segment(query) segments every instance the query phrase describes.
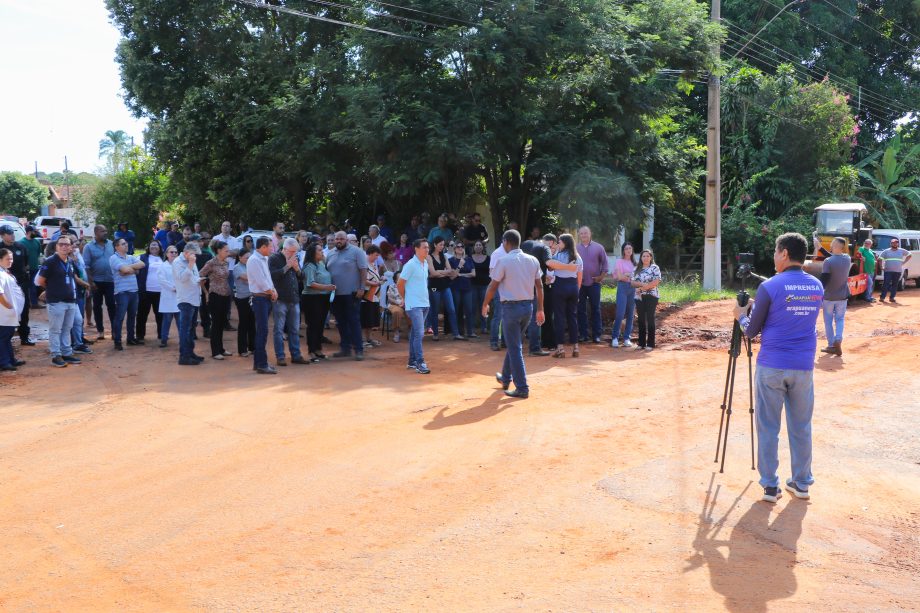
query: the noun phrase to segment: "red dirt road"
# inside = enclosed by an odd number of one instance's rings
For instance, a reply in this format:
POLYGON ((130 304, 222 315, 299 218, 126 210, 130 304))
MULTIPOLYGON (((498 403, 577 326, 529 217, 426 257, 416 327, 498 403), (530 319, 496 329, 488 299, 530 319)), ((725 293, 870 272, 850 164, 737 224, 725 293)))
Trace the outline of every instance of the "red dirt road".
MULTIPOLYGON (((505 399, 492 378, 501 358, 483 343, 425 342, 433 373, 426 377, 405 371, 406 343, 373 349, 368 360, 287 367, 276 377, 257 376, 241 357, 188 369, 175 366, 175 348, 131 347, 117 355, 106 342, 80 366, 48 369, 44 343, 24 353, 30 364, 12 376, 0 376, 4 401, 0 407, 0 609, 7 611, 607 610, 754 611, 781 610, 896 611, 920 609, 920 343, 920 290, 899 295, 900 305, 853 306, 848 314, 844 357, 817 358, 813 500, 807 503, 784 496, 776 506, 763 503, 750 460, 746 375, 738 386, 725 474, 714 471, 713 457, 725 369, 729 302, 700 304, 663 315, 664 336, 672 343, 650 354, 588 346, 579 359, 529 358, 530 400, 505 399)), ((781 440, 781 477, 788 476, 788 450, 781 440)))

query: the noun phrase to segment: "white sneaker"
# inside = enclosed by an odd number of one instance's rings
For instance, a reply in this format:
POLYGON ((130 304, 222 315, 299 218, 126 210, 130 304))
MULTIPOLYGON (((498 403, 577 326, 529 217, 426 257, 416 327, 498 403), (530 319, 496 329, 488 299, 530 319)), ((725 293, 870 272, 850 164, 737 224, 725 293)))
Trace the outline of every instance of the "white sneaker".
POLYGON ((619 347, 619 343, 617 338, 613 338, 611 342, 611 347, 613 348, 617 348, 619 347))
POLYGON ((633 345, 629 339, 626 339, 623 344, 623 348, 624 347, 628 348, 633 346, 633 345))

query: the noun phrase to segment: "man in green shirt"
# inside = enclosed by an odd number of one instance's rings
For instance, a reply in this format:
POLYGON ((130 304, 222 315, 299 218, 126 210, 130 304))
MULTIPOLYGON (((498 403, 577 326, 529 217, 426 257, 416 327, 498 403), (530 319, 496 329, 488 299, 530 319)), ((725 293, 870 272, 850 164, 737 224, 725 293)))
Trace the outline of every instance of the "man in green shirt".
POLYGON ((26 294, 31 308, 38 308, 37 290, 32 279, 34 272, 38 271, 40 267, 40 259, 42 247, 42 242, 40 238, 37 238, 37 232, 34 226, 28 225, 25 229, 25 237, 19 241, 26 252, 28 257, 28 267, 31 272, 27 288, 22 288, 26 294))
POLYGON ((876 257, 872 249, 872 239, 866 239, 863 246, 858 250, 864 261, 864 271, 867 276, 867 286, 864 298, 866 301, 871 303, 876 301, 872 295, 874 283, 876 262, 876 257))

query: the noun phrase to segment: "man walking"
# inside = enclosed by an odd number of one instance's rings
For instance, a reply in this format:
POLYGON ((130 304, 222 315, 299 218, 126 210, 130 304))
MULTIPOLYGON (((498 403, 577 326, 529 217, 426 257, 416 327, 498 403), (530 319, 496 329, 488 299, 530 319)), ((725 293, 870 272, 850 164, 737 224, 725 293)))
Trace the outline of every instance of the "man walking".
POLYGON ((844 321, 849 293, 848 286, 848 280, 851 263, 851 257, 843 251, 846 249, 846 238, 836 237, 832 240, 831 247, 832 255, 824 260, 821 277, 821 282, 824 288, 823 315, 827 340, 827 347, 823 348, 821 352, 842 356, 842 344, 844 325, 844 321))
POLYGON ((246 272, 249 286, 252 297, 252 307, 255 321, 254 368, 260 374, 277 374, 277 370, 269 365, 266 348, 268 335, 268 318, 274 301, 278 298, 268 266, 268 257, 271 253, 272 247, 270 237, 262 236, 257 239, 255 244, 256 250, 250 257, 246 265, 246 272))
POLYGON ((191 241, 185 245, 184 251, 172 262, 173 277, 176 290, 176 297, 179 314, 178 320, 179 326, 179 365, 198 365, 205 359, 195 354, 194 324, 197 312, 201 299, 201 288, 199 272, 196 263, 197 256, 200 252, 200 248, 197 242, 191 241))
MULTIPOLYGON (((12 226, 5 225, 0 228, 0 244, 11 251, 14 259, 10 270, 21 290, 25 293, 30 284, 29 279, 32 275, 30 271, 27 249, 21 244, 14 241, 15 236, 12 226)), ((19 324, 18 329, 21 345, 26 346, 32 346, 36 343, 30 339, 30 310, 27 300, 19 314, 19 324)))
POLYGON ((896 303, 895 299, 900 279, 903 273, 903 266, 911 259, 912 255, 909 251, 900 248, 900 241, 896 238, 892 238, 890 242, 890 247, 879 254, 883 269, 883 287, 881 292, 880 301, 885 302, 886 295, 890 292, 890 303, 896 303))
POLYGON ((93 313, 97 331, 97 340, 104 340, 103 305, 104 300, 111 325, 115 318, 114 279, 109 259, 115 254, 113 243, 107 239, 107 229, 103 224, 98 224, 93 227, 94 241, 86 244, 83 250, 83 259, 89 279, 92 296, 93 313))
POLYGON ((302 355, 299 342, 300 309, 299 298, 299 280, 304 276, 298 259, 299 245, 294 238, 285 238, 281 250, 268 257, 268 267, 277 296, 272 308, 273 322, 273 343, 277 366, 287 366, 284 348, 284 334, 287 337, 291 355, 291 362, 295 364, 310 364, 302 355))
POLYGON ((49 345, 52 366, 65 367, 70 364, 80 364, 81 360, 73 354, 71 335, 76 309, 76 290, 75 271, 69 259, 73 239, 68 234, 64 234, 54 243, 55 255, 46 259, 38 273, 37 285, 44 288, 48 313, 49 331, 49 345))
POLYGON ((576 248, 583 263, 583 278, 581 288, 579 292, 578 311, 579 337, 580 342, 585 342, 589 340, 588 332, 589 302, 590 306, 591 340, 596 344, 601 343, 601 284, 608 271, 608 261, 605 249, 601 244, 593 241, 591 231, 586 225, 578 230, 579 243, 576 248))
POLYGON ((819 281, 802 270, 807 251, 807 241, 801 234, 787 232, 776 239, 774 257, 776 275, 761 284, 751 305, 735 306, 734 313, 746 335, 752 339, 761 333, 761 348, 758 353, 755 380, 755 409, 758 445, 758 467, 764 502, 776 502, 782 494, 777 474, 779 433, 783 411, 785 407, 792 473, 785 486, 796 498, 809 499, 809 488, 813 483, 811 426, 814 402, 813 368, 817 339, 815 326, 824 292, 819 281))
POLYGON ((340 335, 340 351, 333 354, 333 357, 349 357, 354 349, 356 361, 364 360, 362 331, 360 321, 360 303, 365 291, 367 276, 367 254, 357 246, 349 244, 346 232, 340 231, 335 234, 335 251, 328 257, 326 266, 332 277, 332 283, 337 287, 332 307, 340 335))
POLYGON ((491 274, 491 280, 482 309, 483 317, 488 315, 490 301, 497 291, 501 297, 502 325, 507 346, 506 354, 501 372, 496 374, 497 381, 501 384, 505 394, 515 398, 527 398, 529 394, 523 352, 523 341, 534 307, 534 297, 536 293, 537 325, 544 324, 542 276, 539 262, 533 256, 523 253, 520 248, 521 237, 517 230, 508 230, 503 235, 503 246, 507 253, 498 263, 491 274), (508 389, 513 379, 515 386, 514 392, 508 389))
POLYGON ((406 313, 410 321, 409 340, 409 355, 407 368, 414 369, 420 374, 429 374, 430 370, 424 359, 423 352, 423 340, 426 322, 429 310, 428 279, 428 267, 427 260, 429 252, 429 243, 425 238, 415 239, 414 244, 415 257, 406 262, 401 272, 397 285, 398 290, 404 301, 406 313))
POLYGON ((872 238, 865 240, 863 246, 859 248, 859 253, 862 258, 864 263, 863 270, 867 277, 867 284, 864 299, 871 303, 875 302, 873 295, 873 290, 876 273, 876 258, 875 254, 872 250, 872 238))

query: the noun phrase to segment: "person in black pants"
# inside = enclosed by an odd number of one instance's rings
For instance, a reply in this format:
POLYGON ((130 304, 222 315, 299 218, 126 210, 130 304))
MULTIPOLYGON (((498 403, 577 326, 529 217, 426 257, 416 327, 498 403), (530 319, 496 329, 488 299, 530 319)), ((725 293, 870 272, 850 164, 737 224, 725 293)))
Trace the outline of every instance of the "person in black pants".
POLYGON ((307 327, 306 334, 308 349, 312 361, 327 358, 322 349, 322 341, 324 326, 330 307, 330 295, 337 288, 332 283, 331 275, 325 265, 325 256, 322 244, 316 243, 309 246, 305 257, 303 301, 305 322, 307 327))
POLYGON ((240 356, 247 357, 254 351, 255 343, 255 316, 250 303, 251 297, 251 292, 249 288, 246 265, 252 252, 244 248, 239 252, 238 261, 232 272, 234 283, 233 292, 239 318, 237 327, 238 337, 238 352, 240 356))
POLYGON ((632 286, 636 288, 636 309, 638 313, 638 335, 637 350, 652 351, 655 347, 655 314, 659 298, 658 286, 662 277, 660 269, 654 262, 654 257, 651 250, 646 249, 640 253, 640 263, 633 277, 632 286))
MULTIPOLYGON (((10 250, 13 255, 13 262, 9 271, 15 279, 20 288, 27 291, 30 274, 28 266, 28 255, 24 246, 13 240, 15 236, 12 226, 4 225, 0 229, 0 246, 10 250)), ((22 345, 32 345, 36 344, 29 338, 30 330, 30 321, 28 300, 20 314, 18 332, 22 345)))
POLYGON ((139 303, 136 324, 136 338, 142 341, 145 337, 147 320, 151 309, 153 309, 158 340, 161 336, 162 316, 159 311, 160 291, 147 290, 148 275, 153 275, 155 280, 159 268, 163 263, 160 243, 154 240, 150 242, 145 252, 140 258, 145 264, 145 268, 138 272, 137 279, 139 295, 139 303))

